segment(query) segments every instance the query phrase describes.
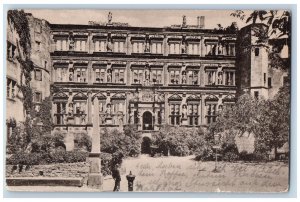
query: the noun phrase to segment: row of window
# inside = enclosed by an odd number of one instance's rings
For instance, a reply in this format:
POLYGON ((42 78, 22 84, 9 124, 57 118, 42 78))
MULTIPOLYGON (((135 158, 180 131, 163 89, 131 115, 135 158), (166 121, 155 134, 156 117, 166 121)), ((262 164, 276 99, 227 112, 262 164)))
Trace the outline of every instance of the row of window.
MULTIPOLYGON (((10 99, 15 99, 17 91, 17 82, 15 80, 8 78, 6 80, 7 84, 6 89, 6 95, 7 93, 6 97, 10 99)), ((38 103, 42 102, 42 93, 37 91, 36 90, 33 94, 33 101, 38 103)))
MULTIPOLYGON (((180 42, 169 42, 169 54, 183 54, 196 55, 200 55, 200 43, 192 43, 184 44, 180 42)), ((125 47, 125 41, 113 41, 115 42, 100 40, 96 40, 94 43, 94 47, 93 52, 117 52, 124 53, 126 52, 125 47)), ((133 41, 132 44, 132 53, 142 53, 163 54, 163 42, 152 42, 151 44, 140 41, 133 41)), ((81 39, 70 42, 69 40, 65 39, 56 40, 56 51, 70 51, 68 50, 77 51, 88 51, 86 45, 88 41, 81 39)), ((228 44, 224 46, 216 44, 205 44, 206 50, 206 55, 220 55, 235 56, 235 44, 228 44)))
MULTIPOLYGON (((146 69, 133 69, 132 72, 132 84, 163 84, 163 73, 162 69, 154 69, 150 70, 146 69)), ((93 75, 95 83, 125 83, 125 68, 120 69, 116 68, 111 70, 112 69, 96 68, 93 75)), ((169 84, 176 84, 199 85, 200 83, 200 71, 194 70, 181 71, 179 70, 169 70, 169 84)), ((69 69, 65 68, 56 68, 56 82, 87 82, 87 70, 84 66, 83 68, 76 68, 75 70, 72 68, 69 69)), ((206 71, 206 85, 235 85, 235 72, 231 71, 225 71, 221 72, 213 71, 206 71)))
MULTIPOLYGON (((87 110, 87 106, 86 101, 74 101, 74 103, 69 104, 67 111, 67 102, 56 102, 55 104, 54 123, 62 125, 66 123, 66 118, 68 114, 72 114, 75 120, 75 124, 86 124, 87 110)), ((200 118, 199 108, 199 104, 189 104, 185 105, 181 111, 179 103, 171 104, 170 103, 169 121, 170 125, 182 125, 183 121, 187 121, 187 125, 196 126, 200 124, 199 120, 200 118)), ((101 116, 104 114, 116 115, 116 113, 120 112, 124 115, 125 103, 124 101, 107 104, 103 101, 99 100, 99 109, 100 123, 103 124, 105 123, 105 116, 101 116)), ((209 124, 216 121, 217 115, 217 104, 216 103, 212 104, 206 104, 206 123, 209 124)), ((134 111, 134 122, 135 124, 139 123, 140 115, 139 117, 138 111, 134 111)), ((161 112, 157 114, 158 124, 162 124, 162 114, 161 112)), ((218 110, 221 110, 220 105, 218 110)), ((115 123, 119 121, 116 119, 115 123)))

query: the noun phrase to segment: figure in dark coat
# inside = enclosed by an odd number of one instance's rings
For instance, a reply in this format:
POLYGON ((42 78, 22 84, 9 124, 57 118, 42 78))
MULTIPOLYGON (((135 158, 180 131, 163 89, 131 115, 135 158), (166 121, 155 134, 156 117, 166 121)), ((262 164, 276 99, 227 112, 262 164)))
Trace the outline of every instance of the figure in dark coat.
POLYGON ((116 164, 112 170, 112 176, 115 181, 115 182, 114 190, 112 191, 120 191, 120 184, 121 180, 120 169, 120 164, 116 164))

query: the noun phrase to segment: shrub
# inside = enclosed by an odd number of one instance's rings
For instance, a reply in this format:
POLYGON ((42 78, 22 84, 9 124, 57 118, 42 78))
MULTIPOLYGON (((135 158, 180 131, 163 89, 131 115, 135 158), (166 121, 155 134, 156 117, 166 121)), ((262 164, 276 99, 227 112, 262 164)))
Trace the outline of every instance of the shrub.
POLYGON ((63 163, 70 163, 81 162, 85 162, 88 155, 88 153, 87 152, 77 151, 67 151, 69 152, 64 151, 60 151, 58 152, 53 152, 49 153, 43 152, 39 153, 33 152, 35 153, 17 153, 13 155, 9 158, 7 160, 7 164, 10 165, 19 165, 17 164, 26 165, 35 165, 42 164, 63 163))
POLYGON ((124 127, 124 131, 122 132, 116 129, 112 130, 107 130, 109 129, 105 128, 101 131, 101 152, 109 153, 111 154, 118 153, 122 153, 124 157, 131 156, 136 156, 140 153, 141 137, 140 133, 132 126, 130 125, 124 127))
POLYGON ((222 158, 223 160, 224 161, 233 162, 238 160, 239 159, 239 155, 237 153, 233 152, 228 152, 224 154, 222 158))
POLYGON ((108 153, 101 152, 100 156, 101 160, 101 172, 103 175, 104 176, 111 175, 112 158, 112 155, 108 153))
POLYGON ((224 142, 221 147, 221 153, 223 157, 222 159, 225 161, 230 161, 228 162, 237 161, 239 158, 239 154, 238 149, 234 141, 226 141, 228 142, 224 142))
POLYGON ((75 149, 79 150, 88 151, 90 152, 91 151, 92 143, 91 137, 89 136, 85 133, 78 133, 80 134, 76 134, 74 140, 75 141, 77 142, 77 148, 75 149))
POLYGON ((197 148, 199 149, 195 152, 196 158, 195 156, 195 160, 202 161, 209 161, 213 160, 215 155, 214 154, 214 150, 213 152, 212 146, 208 145, 204 145, 203 147, 197 148))
POLYGON ((162 127, 160 131, 156 134, 153 135, 154 143, 158 148, 157 152, 161 153, 165 155, 169 152, 171 155, 178 156, 184 156, 188 155, 195 154, 199 148, 206 144, 207 142, 205 139, 206 134, 204 130, 201 128, 197 129, 191 128, 186 128, 174 127, 166 125, 166 126, 162 127))

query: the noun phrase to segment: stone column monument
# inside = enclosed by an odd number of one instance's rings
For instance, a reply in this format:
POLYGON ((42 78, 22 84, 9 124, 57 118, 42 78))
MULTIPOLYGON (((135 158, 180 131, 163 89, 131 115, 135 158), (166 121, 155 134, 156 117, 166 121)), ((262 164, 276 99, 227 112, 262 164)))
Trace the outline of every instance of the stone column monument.
POLYGON ((93 119, 93 123, 92 144, 92 150, 90 154, 89 153, 90 168, 88 178, 88 183, 87 183, 89 187, 97 189, 102 190, 103 180, 103 178, 101 173, 101 169, 100 148, 100 136, 99 115, 99 104, 98 99, 99 98, 95 97, 94 102, 94 111, 95 113, 93 119))

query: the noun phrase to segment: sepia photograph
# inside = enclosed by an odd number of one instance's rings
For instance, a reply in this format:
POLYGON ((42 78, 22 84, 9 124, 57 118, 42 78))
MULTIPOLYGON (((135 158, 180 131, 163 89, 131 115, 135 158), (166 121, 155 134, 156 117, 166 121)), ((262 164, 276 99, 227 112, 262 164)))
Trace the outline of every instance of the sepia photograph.
POLYGON ((5 116, 6 126, 4 160, 5 178, 4 187, 11 192, 211 192, 256 193, 284 193, 289 191, 290 181, 291 47, 291 10, 171 10, 113 9, 109 10, 93 9, 26 9, 9 9, 5 16, 6 50, 5 56, 6 72, 5 116))

